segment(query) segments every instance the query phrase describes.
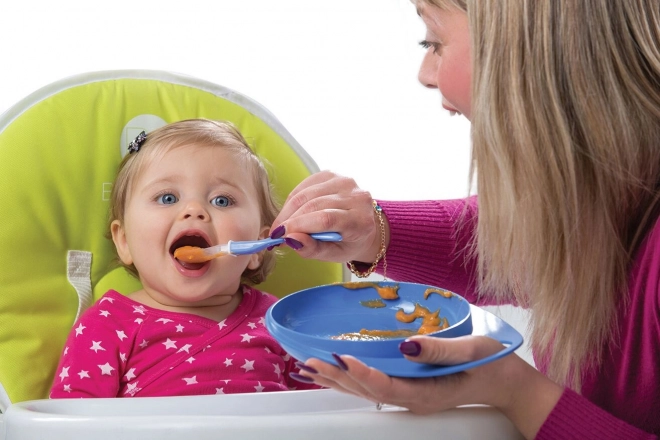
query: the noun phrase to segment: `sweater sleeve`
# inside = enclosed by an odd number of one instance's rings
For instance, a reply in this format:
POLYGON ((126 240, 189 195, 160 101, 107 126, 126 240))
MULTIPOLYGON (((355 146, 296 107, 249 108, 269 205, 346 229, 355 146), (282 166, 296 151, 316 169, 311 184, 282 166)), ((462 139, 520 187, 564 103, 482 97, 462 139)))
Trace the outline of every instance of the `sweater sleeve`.
POLYGON ((642 431, 617 418, 573 391, 567 388, 556 405, 547 418, 536 436, 536 440, 591 440, 658 440, 657 436, 642 431))
MULTIPOLYGON (((387 277, 400 281, 430 284, 450 290, 463 296, 472 303, 477 302, 477 272, 476 259, 471 251, 472 240, 475 232, 477 217, 477 196, 464 199, 440 201, 379 201, 390 227, 390 242, 386 253, 387 263, 387 277)), ((378 268, 379 273, 383 273, 382 261, 378 268)))

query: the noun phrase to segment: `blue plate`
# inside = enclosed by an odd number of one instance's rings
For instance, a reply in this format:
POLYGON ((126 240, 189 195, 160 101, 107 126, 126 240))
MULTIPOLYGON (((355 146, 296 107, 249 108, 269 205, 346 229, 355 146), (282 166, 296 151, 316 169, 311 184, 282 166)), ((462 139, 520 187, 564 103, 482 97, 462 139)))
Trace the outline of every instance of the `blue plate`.
POLYGON ((356 283, 340 283, 311 288, 284 297, 269 309, 266 316, 266 328, 288 353, 298 360, 305 361, 310 358, 316 358, 335 364, 332 353, 353 355, 369 366, 376 368, 391 376, 406 377, 430 377, 451 374, 486 364, 509 354, 522 345, 523 338, 512 326, 494 315, 468 303, 463 297, 452 293, 446 296, 434 293, 425 298, 424 292, 437 287, 412 283, 380 282, 376 286, 398 286, 399 300, 383 300, 387 307, 379 308, 365 307, 365 302, 381 298, 372 283, 364 283, 365 288, 355 289, 356 283), (398 347, 405 337, 372 341, 332 339, 337 336, 346 333, 358 332, 362 329, 377 330, 387 330, 418 329, 421 319, 409 324, 400 322, 394 317, 399 308, 408 313, 412 312, 416 303, 433 311, 440 310, 439 315, 448 319, 450 327, 429 335, 437 337, 457 337, 471 334, 488 336, 506 345, 500 352, 479 360, 457 365, 443 366, 415 363, 404 358, 398 347))

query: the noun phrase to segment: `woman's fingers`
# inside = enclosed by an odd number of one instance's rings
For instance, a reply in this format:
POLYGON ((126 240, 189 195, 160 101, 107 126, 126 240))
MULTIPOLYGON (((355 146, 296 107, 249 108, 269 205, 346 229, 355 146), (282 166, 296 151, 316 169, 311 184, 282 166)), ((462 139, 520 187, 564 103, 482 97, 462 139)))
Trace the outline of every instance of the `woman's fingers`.
POLYGON ((466 336, 455 338, 440 338, 428 336, 415 336, 408 339, 400 345, 400 350, 410 361, 440 365, 454 365, 478 360, 486 357, 499 351, 503 348, 502 344, 494 339, 483 336, 466 336))
MULTIPOLYGON (((320 206, 314 202, 320 198, 342 202, 342 204, 350 203, 352 197, 363 192, 366 196, 370 197, 366 191, 360 189, 353 179, 341 176, 328 171, 322 171, 308 177, 299 184, 288 196, 279 215, 273 223, 273 227, 277 227, 287 219, 330 207, 328 206, 320 206)), ((322 232, 320 231, 296 231, 299 232, 322 232)), ((333 206, 336 208, 345 208, 342 206, 333 206)))
POLYGON ((289 196, 280 213, 271 226, 271 230, 281 233, 283 228, 286 237, 295 241, 295 248, 302 257, 330 261, 342 262, 350 260, 371 261, 376 255, 379 243, 376 231, 376 223, 370 193, 359 188, 354 180, 325 171, 313 175, 303 181, 289 196), (331 231, 340 233, 343 238, 341 242, 318 242, 310 238, 309 233, 331 231))

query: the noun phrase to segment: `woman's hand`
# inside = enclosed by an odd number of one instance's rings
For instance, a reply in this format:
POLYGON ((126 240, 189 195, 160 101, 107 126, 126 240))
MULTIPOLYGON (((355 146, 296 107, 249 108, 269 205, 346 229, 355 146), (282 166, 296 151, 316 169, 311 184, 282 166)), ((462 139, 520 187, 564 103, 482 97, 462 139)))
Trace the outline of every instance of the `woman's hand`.
MULTIPOLYGON (((308 359, 300 373, 318 384, 363 397, 372 401, 405 407, 418 414, 429 414, 467 404, 486 404, 499 408, 514 424, 527 439, 534 437, 563 392, 563 388, 548 379, 516 355, 512 354, 491 363, 455 374, 437 377, 412 379, 391 377, 373 368, 368 367, 351 356, 337 356, 339 367, 314 359, 308 359)), ((421 336, 414 336, 401 345, 401 350, 410 361, 442 365, 452 365, 477 360, 493 354, 502 349, 502 344, 490 338, 482 336, 468 336, 450 339, 421 336)))
POLYGON ((374 261, 380 247, 380 235, 376 221, 370 193, 359 188, 353 179, 341 176, 328 171, 322 171, 307 178, 296 187, 287 198, 280 213, 273 223, 271 229, 271 236, 276 236, 283 232, 285 237, 296 241, 303 246, 294 246, 301 256, 320 260, 340 262, 354 260, 368 263, 374 261), (326 231, 339 232, 343 238, 341 242, 317 242, 307 234, 326 231))

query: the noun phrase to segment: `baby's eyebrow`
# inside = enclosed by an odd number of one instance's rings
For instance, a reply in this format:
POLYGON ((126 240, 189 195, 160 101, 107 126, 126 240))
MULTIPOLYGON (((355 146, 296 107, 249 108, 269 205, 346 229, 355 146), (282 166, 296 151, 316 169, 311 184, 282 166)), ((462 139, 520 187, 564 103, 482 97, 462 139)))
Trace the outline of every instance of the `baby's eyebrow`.
POLYGON ((165 177, 158 178, 144 184, 141 190, 148 190, 153 187, 171 184, 176 184, 182 180, 182 176, 169 176, 165 177))

